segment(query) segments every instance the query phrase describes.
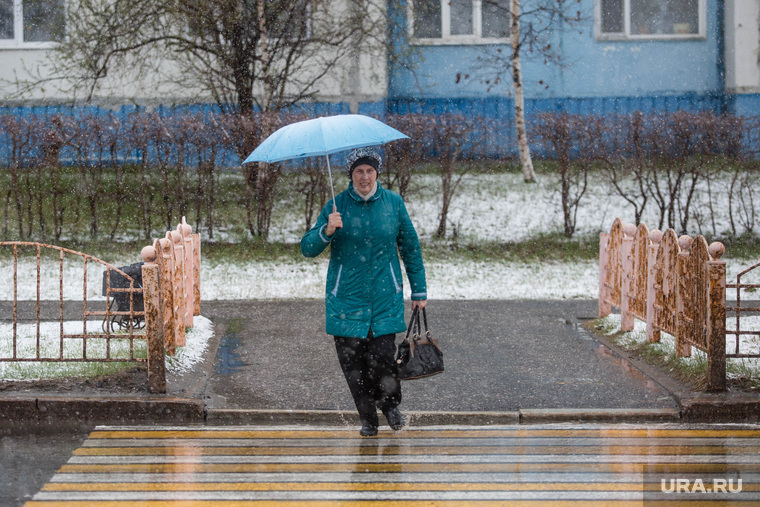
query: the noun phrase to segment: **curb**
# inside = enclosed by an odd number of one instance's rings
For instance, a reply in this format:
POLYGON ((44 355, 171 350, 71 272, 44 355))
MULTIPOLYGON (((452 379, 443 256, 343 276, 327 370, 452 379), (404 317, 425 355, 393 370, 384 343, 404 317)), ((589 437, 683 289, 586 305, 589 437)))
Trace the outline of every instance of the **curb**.
POLYGON ((62 421, 94 422, 119 421, 127 423, 152 423, 156 422, 167 423, 191 423, 204 421, 205 406, 202 401, 184 398, 105 397, 99 398, 49 396, 51 397, 10 397, 0 399, 0 421, 7 423, 27 423, 50 424, 62 421))
MULTIPOLYGON (((500 412, 455 412, 403 411, 411 425, 428 426, 446 425, 467 426, 477 426, 561 423, 611 423, 615 422, 646 423, 680 422, 681 418, 679 409, 600 409, 589 408, 585 409, 528 409, 500 412)), ((354 411, 310 410, 220 409, 206 408, 206 424, 226 424, 255 425, 278 424, 290 425, 307 424, 326 424, 359 425, 358 416, 354 411)))
MULTIPOLYGON (((326 410, 277 410, 255 409, 220 409, 206 408, 206 424, 213 424, 328 424, 359 425, 358 414, 354 411, 326 410)), ((520 415, 519 411, 499 412, 442 412, 420 411, 403 411, 410 424, 421 425, 498 425, 520 424, 520 415)), ((379 413, 380 422, 384 420, 379 413)))
POLYGON ((684 422, 732 422, 755 423, 760 422, 760 398, 750 399, 724 398, 719 395, 714 398, 700 397, 691 398, 683 400, 681 404, 682 410, 682 418, 684 422))
MULTIPOLYGON (((138 398, 132 397, 88 398, 40 397, 33 398, 13 397, 0 400, 0 426, 33 424, 50 426, 63 423, 176 424, 245 425, 359 425, 358 417, 355 411, 321 410, 219 409, 206 407, 202 401, 184 398, 138 398)), ((499 412, 456 412, 404 411, 410 423, 416 426, 483 426, 560 423, 614 423, 618 422, 645 423, 679 422, 681 418, 679 409, 527 409, 499 412)), ((696 404, 691 411, 695 419, 705 406, 696 404)))
POLYGON ((621 408, 617 409, 530 409, 520 410, 522 424, 575 422, 612 423, 622 422, 635 423, 647 423, 680 422, 681 418, 680 410, 676 408, 668 409, 642 409, 621 408))

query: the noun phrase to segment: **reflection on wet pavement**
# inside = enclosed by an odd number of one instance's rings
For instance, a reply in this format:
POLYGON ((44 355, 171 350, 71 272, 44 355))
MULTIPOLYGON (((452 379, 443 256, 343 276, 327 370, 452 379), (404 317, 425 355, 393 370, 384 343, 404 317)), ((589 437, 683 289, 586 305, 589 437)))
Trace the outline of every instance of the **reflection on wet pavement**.
POLYGON ((240 319, 232 319, 228 324, 225 333, 222 337, 217 351, 215 372, 222 375, 230 375, 240 370, 246 366, 244 362, 240 360, 240 356, 237 350, 242 344, 239 334, 241 327, 240 319))
POLYGON ((154 502, 188 505, 212 505, 223 502, 271 501, 298 504, 313 500, 327 504, 378 501, 402 502, 406 505, 443 505, 474 501, 504 505, 524 502, 603 503, 649 505, 688 501, 715 502, 760 502, 760 426, 608 425, 560 425, 478 427, 418 427, 399 432, 381 431, 377 438, 359 438, 356 428, 327 427, 97 427, 72 457, 27 505, 81 505, 94 502, 100 505, 154 502))

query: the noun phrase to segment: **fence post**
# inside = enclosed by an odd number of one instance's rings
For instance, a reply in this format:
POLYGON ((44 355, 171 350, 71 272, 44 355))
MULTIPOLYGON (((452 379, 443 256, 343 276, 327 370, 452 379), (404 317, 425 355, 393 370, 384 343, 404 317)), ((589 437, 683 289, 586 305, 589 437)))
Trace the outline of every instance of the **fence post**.
POLYGON ((159 267, 155 262, 158 254, 153 246, 147 246, 142 249, 141 254, 145 263, 142 267, 143 292, 147 349, 148 389, 149 393, 166 393, 166 373, 164 357, 163 328, 159 289, 159 267))
POLYGON ((186 331, 185 327, 186 321, 186 309, 183 274, 183 265, 184 253, 181 235, 176 231, 168 231, 166 236, 172 243, 172 249, 174 268, 172 280, 173 286, 173 301, 174 315, 176 330, 176 346, 185 346, 186 342, 186 331))
POLYGON ((713 260, 706 262, 708 284, 705 295, 708 299, 707 312, 707 342, 708 369, 707 390, 712 391, 725 391, 726 387, 726 330, 725 326, 726 312, 725 298, 726 278, 726 262, 719 259, 725 252, 724 244, 715 241, 709 247, 709 253, 713 260))
POLYGON ((694 304, 691 300, 689 289, 691 285, 689 278, 688 267, 689 252, 694 239, 687 235, 683 235, 678 238, 680 250, 677 257, 676 278, 677 332, 675 338, 675 352, 677 357, 691 357, 691 345, 684 340, 684 336, 693 331, 694 322, 689 325, 687 321, 687 317, 691 317, 690 307, 694 304), (687 316, 687 308, 689 311, 687 316))
POLYGON ((193 315, 198 317, 201 313, 200 270, 200 258, 201 254, 200 233, 193 233, 193 269, 194 281, 193 285, 194 293, 193 298, 194 300, 193 315))
POLYGON ((193 326, 194 304, 194 277, 193 270, 194 266, 193 255, 194 246, 193 248, 192 227, 186 223, 185 217, 182 217, 181 223, 177 227, 178 232, 182 235, 184 254, 184 274, 186 314, 186 327, 190 328, 193 326))
POLYGON ((624 237, 623 235, 621 255, 622 267, 621 302, 621 331, 630 331, 634 329, 634 317, 630 309, 630 296, 631 282, 633 275, 633 261, 632 257, 634 244, 633 235, 636 231, 634 224, 625 224, 623 228, 624 237))
POLYGON ((657 229, 653 229, 650 233, 651 244, 647 248, 647 295, 646 318, 647 340, 650 343, 659 342, 661 337, 661 331, 654 326, 656 293, 655 269, 658 249, 664 233, 657 229))
POLYGON ((164 238, 154 240, 154 247, 157 252, 157 258, 160 271, 160 279, 161 307, 163 320, 164 345, 166 354, 174 356, 176 352, 176 334, 173 304, 173 293, 172 274, 173 260, 171 252, 171 244, 169 240, 164 238))
POLYGON ((598 317, 603 318, 611 313, 611 306, 607 301, 608 297, 606 287, 606 281, 608 276, 609 262, 609 253, 608 246, 610 234, 605 233, 600 233, 600 240, 599 252, 600 262, 599 284, 598 305, 598 317))

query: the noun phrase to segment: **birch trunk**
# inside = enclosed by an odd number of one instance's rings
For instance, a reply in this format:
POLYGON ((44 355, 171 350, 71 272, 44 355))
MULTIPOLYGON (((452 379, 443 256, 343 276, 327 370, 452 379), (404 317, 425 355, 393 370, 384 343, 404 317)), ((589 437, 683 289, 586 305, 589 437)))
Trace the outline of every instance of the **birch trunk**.
POLYGON ((520 56, 520 0, 512 0, 511 5, 511 26, 512 60, 513 81, 515 93, 515 118, 520 160, 525 182, 535 182, 536 178, 530 153, 525 122, 524 105, 520 56))

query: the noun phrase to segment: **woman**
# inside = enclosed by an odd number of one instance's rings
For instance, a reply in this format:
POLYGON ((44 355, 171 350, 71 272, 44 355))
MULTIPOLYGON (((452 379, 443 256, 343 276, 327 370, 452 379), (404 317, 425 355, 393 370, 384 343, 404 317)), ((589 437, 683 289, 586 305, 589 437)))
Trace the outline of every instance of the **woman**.
POLYGON ((327 203, 313 227, 306 233, 301 242, 302 254, 308 257, 316 257, 330 244, 330 258, 326 287, 326 333, 333 335, 340 364, 352 395, 362 424, 360 432, 361 436, 375 436, 378 430, 377 408, 381 410, 392 430, 400 430, 407 423, 398 408, 401 401, 401 389, 397 374, 395 334, 405 330, 402 276, 399 259, 400 252, 410 283, 413 308, 424 308, 427 299, 425 272, 418 238, 402 199, 398 194, 383 188, 377 180, 382 168, 382 158, 373 148, 359 148, 348 155, 347 172, 350 179, 349 188, 327 203))

